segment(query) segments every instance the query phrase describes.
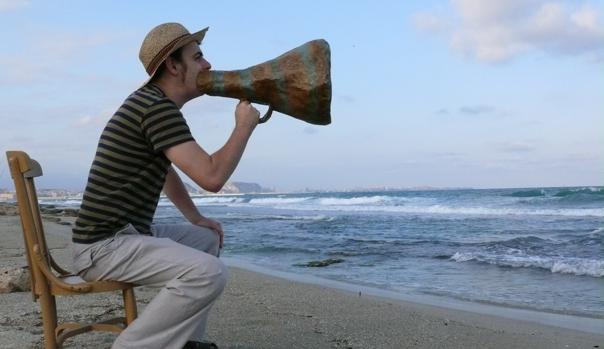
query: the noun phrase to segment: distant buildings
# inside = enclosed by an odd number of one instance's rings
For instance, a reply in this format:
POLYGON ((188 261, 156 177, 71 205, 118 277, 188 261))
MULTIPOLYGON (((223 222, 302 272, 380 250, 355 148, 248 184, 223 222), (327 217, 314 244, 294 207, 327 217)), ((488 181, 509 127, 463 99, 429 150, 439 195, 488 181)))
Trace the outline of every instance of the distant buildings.
MULTIPOLYGON (((240 182, 227 182, 221 190, 216 194, 237 194, 260 193, 268 193, 273 192, 275 190, 263 187, 256 183, 240 182)), ((194 186, 186 182, 184 182, 186 188, 188 193, 192 195, 202 195, 213 194, 202 189, 196 186, 194 186)))
MULTIPOLYGON (((218 194, 235 194, 258 193, 265 193, 274 192, 274 189, 265 188, 256 183, 236 182, 228 182, 218 194)), ((82 199, 83 192, 57 188, 53 188, 49 189, 37 189, 38 199, 54 199, 59 200, 70 199, 74 199, 78 200, 82 199)), ((16 201, 15 192, 0 188, 0 201, 16 201)), ((185 186, 190 195, 203 195, 214 194, 205 191, 197 187, 185 182, 185 186)))
MULTIPOLYGON (((59 200, 64 199, 82 199, 82 193, 75 191, 63 189, 38 189, 37 194, 39 199, 55 199, 59 200)), ((0 201, 16 201, 16 195, 14 191, 9 191, 6 189, 0 189, 0 201)))
POLYGON ((71 190, 61 189, 53 188, 55 189, 38 189, 37 192, 39 198, 50 199, 71 199, 75 198, 80 199, 84 193, 80 192, 71 190))
POLYGON ((11 192, 1 192, 0 190, 0 201, 14 201, 15 199, 15 193, 11 192))

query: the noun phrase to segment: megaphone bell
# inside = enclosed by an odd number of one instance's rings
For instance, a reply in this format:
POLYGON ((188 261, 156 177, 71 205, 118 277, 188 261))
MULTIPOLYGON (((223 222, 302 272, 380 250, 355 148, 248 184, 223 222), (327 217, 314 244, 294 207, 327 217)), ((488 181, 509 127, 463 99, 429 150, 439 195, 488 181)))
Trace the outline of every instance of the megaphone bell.
POLYGON ((226 71, 208 71, 200 72, 197 78, 197 86, 204 94, 248 100, 253 103, 268 105, 269 110, 263 120, 267 120, 273 110, 283 113, 312 124, 323 125, 331 124, 330 108, 331 102, 330 49, 328 44, 324 39, 314 40, 287 52, 272 60, 242 70, 226 71))

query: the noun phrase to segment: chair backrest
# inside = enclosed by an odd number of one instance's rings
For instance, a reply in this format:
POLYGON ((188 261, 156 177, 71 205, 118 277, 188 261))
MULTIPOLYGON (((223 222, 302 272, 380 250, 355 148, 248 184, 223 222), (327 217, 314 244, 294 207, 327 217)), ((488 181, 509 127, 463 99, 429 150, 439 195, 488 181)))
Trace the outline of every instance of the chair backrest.
POLYGON ((20 151, 7 151, 6 153, 12 178, 15 186, 17 200, 26 248, 28 264, 31 272, 32 294, 36 300, 38 292, 35 291, 40 287, 45 288, 47 287, 44 276, 38 267, 34 255, 34 246, 37 245, 43 257, 42 263, 44 263, 50 268, 50 259, 42 223, 34 181, 34 178, 42 175, 42 170, 38 162, 30 158, 27 153, 20 151))

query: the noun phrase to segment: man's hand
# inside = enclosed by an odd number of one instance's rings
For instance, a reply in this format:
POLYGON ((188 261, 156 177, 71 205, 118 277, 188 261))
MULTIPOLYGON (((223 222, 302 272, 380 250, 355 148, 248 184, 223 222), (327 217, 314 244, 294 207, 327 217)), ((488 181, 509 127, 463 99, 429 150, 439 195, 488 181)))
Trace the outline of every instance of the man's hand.
POLYGON ((251 105, 249 101, 241 100, 238 104, 235 111, 235 115, 236 123, 237 127, 241 127, 248 128, 253 130, 257 125, 259 120, 260 114, 258 110, 251 105))
POLYGON ((224 243, 224 233, 221 225, 218 221, 205 217, 203 217, 193 222, 194 225, 200 226, 208 228, 212 230, 218 234, 220 243, 219 242, 219 247, 222 248, 224 243))

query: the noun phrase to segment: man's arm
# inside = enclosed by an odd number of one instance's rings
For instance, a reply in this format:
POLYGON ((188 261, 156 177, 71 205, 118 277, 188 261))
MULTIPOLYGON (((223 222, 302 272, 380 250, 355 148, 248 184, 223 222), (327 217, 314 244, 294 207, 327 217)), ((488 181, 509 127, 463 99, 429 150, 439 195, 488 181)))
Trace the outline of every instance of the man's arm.
POLYGON ((214 220, 204 217, 198 210, 187 191, 185 186, 177 172, 170 166, 167 173, 163 189, 163 191, 185 217, 190 222, 195 225, 202 226, 212 229, 219 235, 220 241, 219 246, 223 248, 224 234, 221 224, 214 220))
POLYGON ((194 224, 203 218, 203 217, 197 209, 190 197, 178 173, 170 166, 168 170, 163 188, 163 191, 166 195, 185 217, 190 222, 194 224))
POLYGON ((197 184, 204 189, 213 192, 218 192, 224 185, 233 173, 241 158, 244 150, 251 135, 258 122, 259 112, 246 101, 241 101, 237 106, 235 113, 236 121, 235 128, 227 141, 223 147, 211 155, 206 152, 194 141, 186 142, 169 148, 165 150, 166 157, 197 184))

